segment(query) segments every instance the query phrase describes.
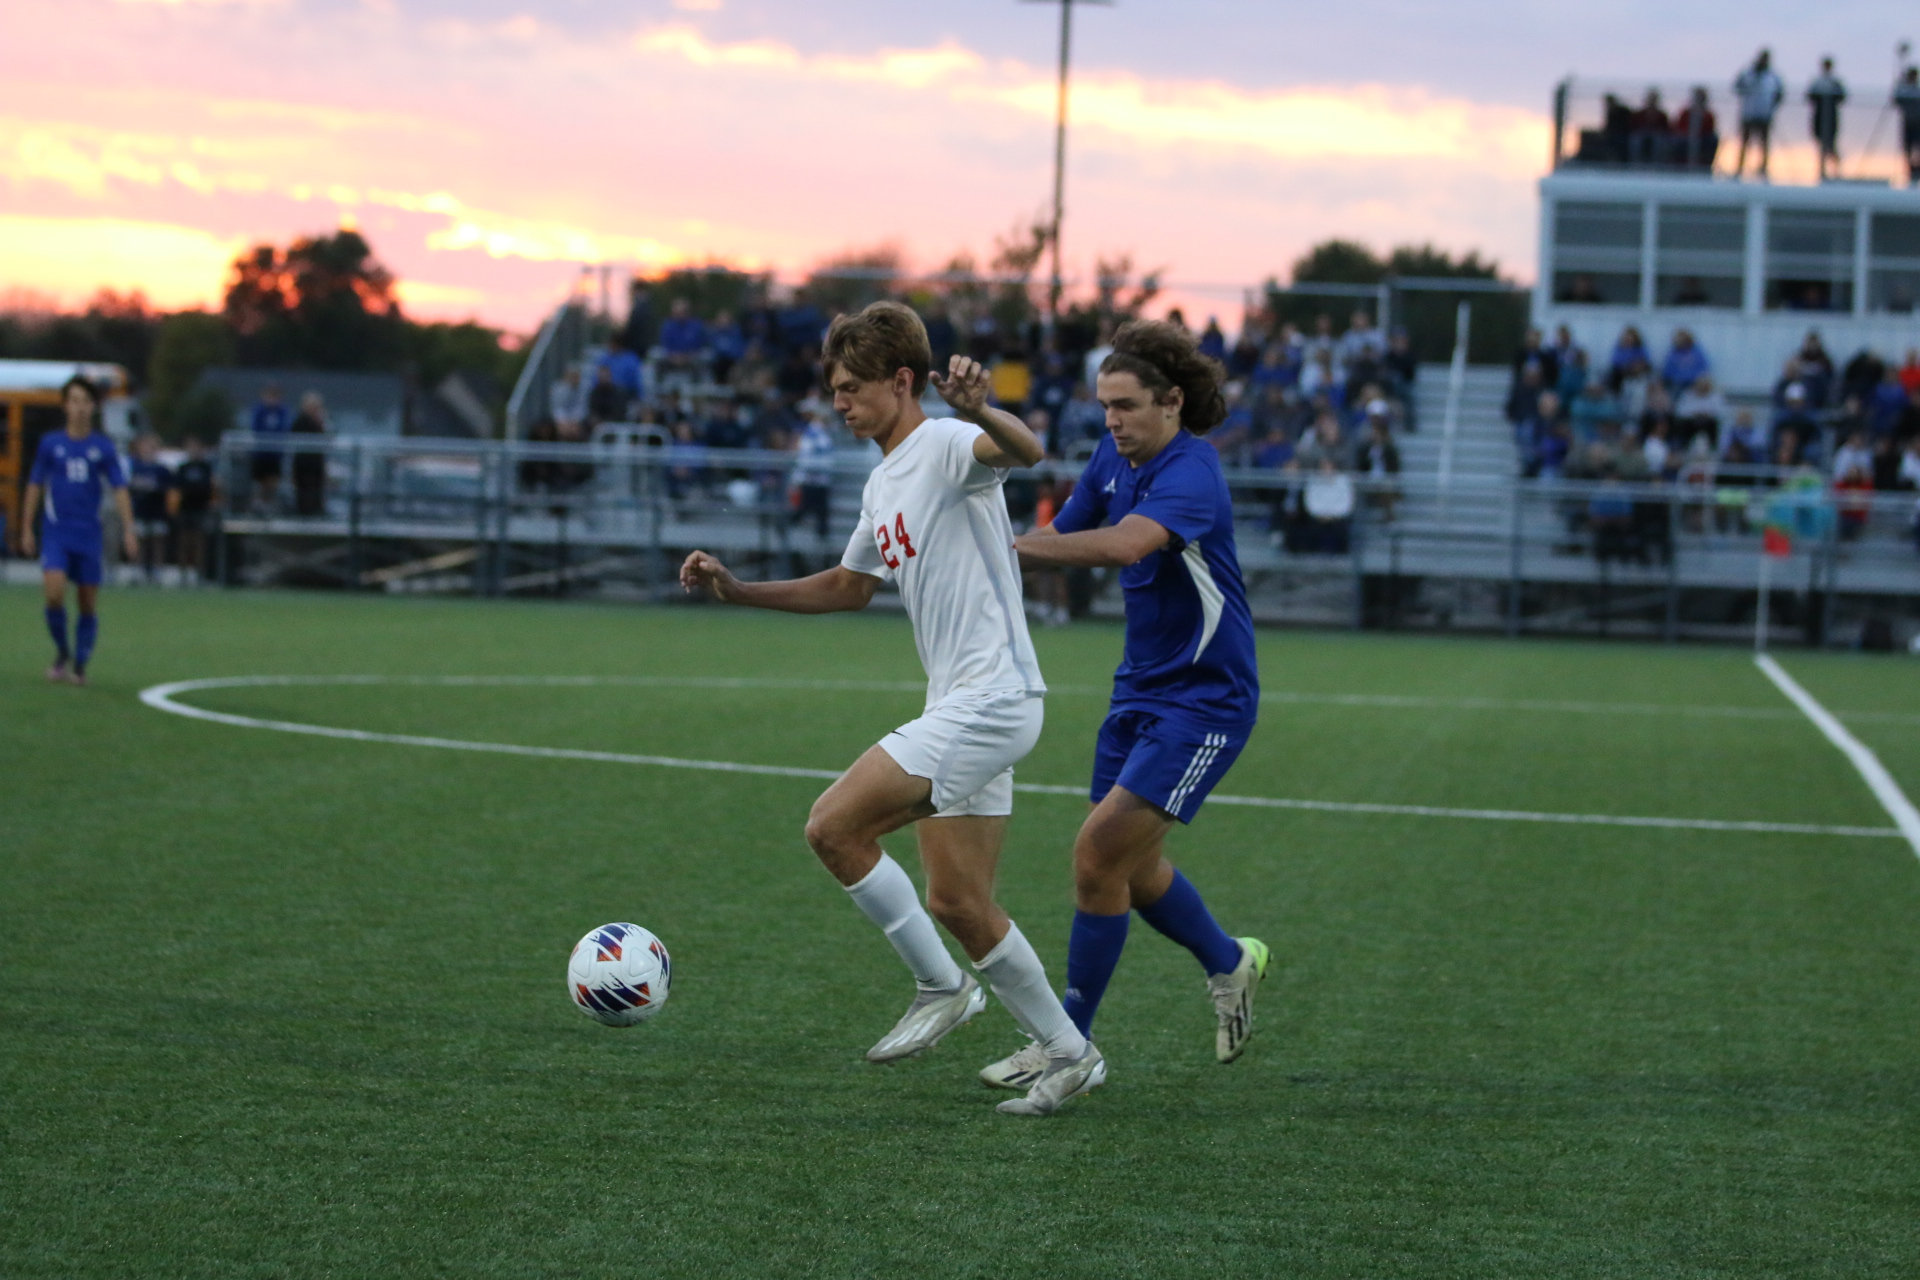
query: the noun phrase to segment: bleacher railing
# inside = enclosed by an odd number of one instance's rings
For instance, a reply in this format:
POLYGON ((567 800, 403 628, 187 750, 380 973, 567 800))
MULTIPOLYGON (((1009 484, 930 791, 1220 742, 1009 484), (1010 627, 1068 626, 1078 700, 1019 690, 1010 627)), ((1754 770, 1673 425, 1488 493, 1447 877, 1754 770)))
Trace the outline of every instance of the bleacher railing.
MULTIPOLYGON (((1634 630, 1662 636, 1724 635, 1752 623, 1734 616, 1756 584, 1765 527, 1784 531, 1794 550, 1774 579, 1824 613, 1818 633, 1833 635, 1856 599, 1888 601, 1920 625, 1920 552, 1915 494, 1834 490, 1812 474, 1758 467, 1687 483, 1451 477, 1444 489, 1432 476, 1326 478, 1299 472, 1228 468, 1241 560, 1263 617, 1361 625, 1418 625, 1435 610, 1430 583, 1450 582, 1483 591, 1478 623, 1508 630, 1634 630), (1688 595, 1726 594, 1731 622, 1700 622, 1688 595)), ((316 579, 347 588, 401 589, 409 584, 490 595, 603 586, 611 580, 658 598, 677 594, 673 575, 684 552, 697 546, 739 561, 748 572, 773 577, 838 561, 876 453, 851 449, 833 457, 826 476, 798 476, 793 453, 672 444, 637 427, 586 445, 500 441, 259 438, 236 432, 221 441, 220 577, 229 583, 316 579), (286 455, 295 483, 271 510, 259 505, 250 478, 253 455, 268 448, 286 455), (796 503, 797 481, 824 479, 831 498, 824 532, 796 503)), ((1009 479, 1009 502, 1017 521, 1032 521, 1043 495, 1078 476, 1079 462, 1049 462, 1009 479)))

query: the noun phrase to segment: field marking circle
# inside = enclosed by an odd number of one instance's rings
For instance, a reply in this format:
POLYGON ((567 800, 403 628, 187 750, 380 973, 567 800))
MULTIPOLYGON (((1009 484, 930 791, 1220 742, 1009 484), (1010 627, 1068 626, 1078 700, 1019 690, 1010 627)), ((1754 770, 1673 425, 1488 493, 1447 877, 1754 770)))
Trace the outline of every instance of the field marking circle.
MULTIPOLYGON (((488 754, 831 781, 843 771, 571 748, 546 747, 371 731, 210 711, 179 700, 184 695, 210 690, 255 687, 398 686, 435 687, 593 687, 759 689, 920 693, 925 687, 919 683, 734 677, 266 675, 197 678, 152 685, 139 693, 142 704, 162 712, 216 724, 340 740, 488 754)), ((1230 806, 1366 815, 1748 833, 1903 839, 1897 828, 1645 816, 1559 813, 1213 794, 1206 803, 1230 806)), ((1014 790, 1029 794, 1086 798, 1085 787, 1016 782, 1014 790)))

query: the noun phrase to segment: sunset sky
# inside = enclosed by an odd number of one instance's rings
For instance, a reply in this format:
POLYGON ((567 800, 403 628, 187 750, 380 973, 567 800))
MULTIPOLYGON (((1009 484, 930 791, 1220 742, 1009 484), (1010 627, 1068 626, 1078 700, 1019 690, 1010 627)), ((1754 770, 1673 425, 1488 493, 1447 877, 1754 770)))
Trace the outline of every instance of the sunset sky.
MULTIPOLYGON (((100 286, 142 290, 160 307, 217 303, 228 262, 244 245, 356 224, 398 276, 409 313, 531 328, 588 261, 653 268, 718 259, 796 275, 833 252, 892 242, 915 267, 934 268, 960 248, 984 257, 995 235, 1044 210, 1050 189, 1057 7, 1006 0, 814 0, 803 4, 745 0, 7 0, 0 22, 0 287, 79 303, 100 286)), ((1849 132, 1864 138, 1891 79, 1893 41, 1920 32, 1911 4, 1706 0, 1683 6, 1628 0, 1589 5, 1282 4, 1250 0, 1126 0, 1077 10, 1065 257, 1069 276, 1086 276, 1096 253, 1126 253, 1188 285, 1182 296, 1233 314, 1236 295, 1328 235, 1482 250, 1523 280, 1533 275, 1536 180, 1548 161, 1550 87, 1562 76, 1724 84, 1762 42, 1796 83, 1829 51, 1855 87, 1849 132)))

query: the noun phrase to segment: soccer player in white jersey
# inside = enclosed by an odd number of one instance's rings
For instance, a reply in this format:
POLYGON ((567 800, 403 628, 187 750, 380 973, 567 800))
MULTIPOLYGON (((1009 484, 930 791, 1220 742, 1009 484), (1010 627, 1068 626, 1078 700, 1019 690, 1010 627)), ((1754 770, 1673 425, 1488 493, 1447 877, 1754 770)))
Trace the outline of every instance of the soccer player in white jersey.
POLYGON ((957 417, 929 420, 918 405, 930 374, 931 348, 920 318, 899 303, 881 302, 833 322, 822 359, 835 407, 855 436, 877 442, 883 455, 865 484, 860 519, 839 566, 805 578, 746 584, 704 550, 691 552, 680 571, 685 590, 707 590, 722 601, 804 614, 864 609, 884 578, 898 582, 929 684, 924 712, 871 747, 815 802, 805 830, 811 848, 893 946, 916 980, 917 996, 896 1026, 867 1052, 870 1061, 888 1062, 921 1053, 985 1006, 980 984, 955 964, 933 925, 936 918, 955 938, 1044 1058, 1024 1096, 999 1105, 1008 1114, 1044 1115, 1105 1081, 1105 1062, 1053 995, 1037 953, 993 899, 994 877, 1012 805, 1012 767, 1035 745, 1041 729, 1044 687, 1025 622, 1011 528, 1001 487, 1009 468, 1039 462, 1043 446, 1017 417, 987 405, 987 373, 974 361, 957 355, 936 385, 957 417), (878 837, 915 823, 928 895, 924 909, 906 872, 882 850, 878 837))

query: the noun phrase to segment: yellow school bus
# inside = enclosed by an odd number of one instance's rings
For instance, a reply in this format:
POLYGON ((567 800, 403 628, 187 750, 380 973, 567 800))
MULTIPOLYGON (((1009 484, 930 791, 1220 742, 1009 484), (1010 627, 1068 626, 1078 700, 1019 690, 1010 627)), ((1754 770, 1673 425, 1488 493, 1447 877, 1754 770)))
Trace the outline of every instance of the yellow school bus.
POLYGON ((42 434, 64 427, 60 388, 75 374, 85 376, 103 390, 102 413, 103 427, 122 449, 139 428, 138 407, 129 395, 127 371, 120 365, 88 362, 0 359, 0 509, 9 542, 17 542, 16 523, 21 515, 19 504, 28 470, 42 434))

